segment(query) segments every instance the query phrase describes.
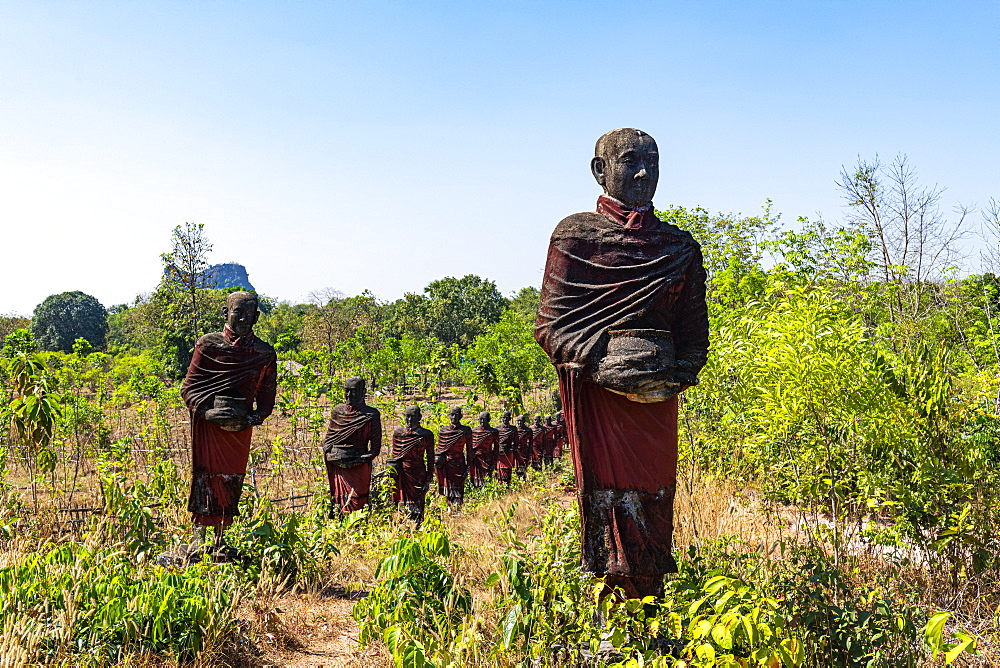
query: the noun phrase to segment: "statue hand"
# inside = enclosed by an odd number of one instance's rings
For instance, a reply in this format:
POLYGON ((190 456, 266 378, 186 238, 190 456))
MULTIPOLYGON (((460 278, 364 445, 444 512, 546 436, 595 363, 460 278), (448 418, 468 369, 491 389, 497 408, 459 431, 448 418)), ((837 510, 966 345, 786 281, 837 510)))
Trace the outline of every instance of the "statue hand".
POLYGON ((696 376, 690 372, 679 369, 674 375, 673 382, 677 383, 684 389, 698 384, 699 382, 696 376))
POLYGON ((265 419, 254 412, 252 412, 247 415, 247 425, 252 427, 253 426, 257 426, 262 424, 265 419))

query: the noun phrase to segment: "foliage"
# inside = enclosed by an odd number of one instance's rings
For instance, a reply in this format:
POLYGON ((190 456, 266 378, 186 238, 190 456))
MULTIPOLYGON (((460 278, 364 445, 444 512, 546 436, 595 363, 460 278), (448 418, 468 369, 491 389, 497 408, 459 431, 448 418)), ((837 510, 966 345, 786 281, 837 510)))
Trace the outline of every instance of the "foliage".
POLYGON ((431 531, 414 537, 402 538, 395 542, 379 565, 375 576, 382 578, 369 594, 354 606, 353 615, 360 627, 359 642, 364 646, 380 635, 388 644, 398 666, 453 665, 451 655, 462 642, 454 634, 463 635, 467 629, 460 623, 472 609, 472 594, 458 583, 439 561, 449 556, 451 548, 449 539, 445 534, 431 531))
POLYGON ((513 408, 521 408, 520 394, 528 390, 531 385, 538 383, 556 384, 554 370, 547 357, 534 340, 533 331, 534 324, 515 311, 509 310, 503 314, 498 322, 487 327, 485 332, 476 338, 466 352, 466 367, 470 372, 468 380, 478 384, 491 395, 500 395, 505 388, 514 388, 517 392, 513 408))
POLYGON ((188 336, 192 344, 204 331, 199 325, 202 308, 199 302, 200 291, 214 286, 209 270, 207 258, 213 247, 204 233, 204 225, 186 222, 183 226, 179 225, 174 228, 171 235, 171 250, 161 255, 164 271, 162 285, 170 291, 178 293, 183 296, 178 305, 182 312, 188 326, 188 336))
POLYGON ((4 628, 33 639, 38 653, 30 662, 101 665, 121 659, 127 653, 142 651, 169 654, 180 660, 191 660, 205 647, 220 642, 232 629, 230 611, 235 602, 230 571, 205 564, 175 572, 145 563, 137 564, 123 548, 92 541, 47 546, 29 555, 16 564, 0 568, 0 619, 4 628))
POLYGON ((107 330, 107 313, 103 305, 94 297, 79 291, 72 291, 49 296, 35 308, 31 323, 31 328, 39 347, 44 350, 71 352, 76 338, 84 338, 97 348, 104 347, 107 330))
POLYGON ((431 282, 424 290, 424 295, 407 294, 404 298, 393 303, 387 310, 387 332, 394 337, 406 333, 419 336, 433 336, 447 345, 455 344, 466 346, 490 324, 498 320, 506 307, 506 302, 492 281, 471 274, 460 278, 447 277, 431 282))

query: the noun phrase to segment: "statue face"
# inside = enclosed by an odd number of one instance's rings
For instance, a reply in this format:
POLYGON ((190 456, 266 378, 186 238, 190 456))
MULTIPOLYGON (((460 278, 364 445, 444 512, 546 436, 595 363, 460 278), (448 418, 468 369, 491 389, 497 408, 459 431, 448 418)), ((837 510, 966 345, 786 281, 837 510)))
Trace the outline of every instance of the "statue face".
POLYGON ((404 420, 408 428, 414 429, 420 426, 422 415, 418 407, 412 407, 404 412, 404 420))
POLYGON ((259 311, 256 301, 251 298, 235 298, 231 299, 227 299, 227 304, 223 311, 226 318, 226 323, 231 331, 238 337, 244 336, 252 332, 253 325, 256 323, 259 316, 259 311))
POLYGON ((518 427, 525 427, 526 423, 525 416, 521 415, 522 416, 518 416, 516 422, 518 427))
POLYGON ((366 395, 366 388, 364 383, 350 384, 346 384, 344 389, 345 391, 345 403, 351 406, 356 407, 363 405, 366 395))
POLYGON ((461 408, 457 407, 453 407, 449 412, 449 416, 450 422, 453 426, 459 426, 461 420, 463 416, 463 412, 461 408))
POLYGON ((636 130, 627 129, 614 132, 603 144, 602 154, 594 157, 591 164, 593 174, 607 195, 621 202, 631 208, 640 208, 651 202, 657 186, 659 171, 659 157, 657 145, 650 135, 638 134, 636 130))
POLYGON ((539 414, 534 417, 534 425, 539 426, 541 426, 542 422, 542 418, 539 414))
POLYGON ((489 426, 490 416, 488 412, 483 412, 478 416, 479 424, 482 426, 489 426))
POLYGON ((504 426, 510 426, 511 416, 511 412, 507 411, 501 414, 501 421, 504 426))

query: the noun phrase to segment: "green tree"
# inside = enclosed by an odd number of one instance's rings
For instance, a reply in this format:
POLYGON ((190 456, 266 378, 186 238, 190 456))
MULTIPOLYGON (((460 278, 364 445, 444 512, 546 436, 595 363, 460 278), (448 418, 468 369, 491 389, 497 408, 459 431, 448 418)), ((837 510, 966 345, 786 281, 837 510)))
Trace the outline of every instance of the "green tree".
POLYGON ((431 282, 423 291, 430 300, 431 334, 448 345, 455 343, 466 346, 489 325, 498 322, 507 305, 506 301, 497 289, 494 282, 471 274, 458 279, 447 277, 431 282))
POLYGON ((760 297, 764 288, 764 280, 761 262, 763 254, 763 241, 775 232, 779 216, 771 214, 771 200, 766 200, 761 216, 743 217, 730 214, 712 214, 700 207, 690 209, 674 206, 656 212, 659 218, 691 233, 695 240, 701 244, 705 267, 710 279, 708 290, 709 299, 725 305, 742 304, 760 297))
POLYGON ((76 338, 84 338, 96 348, 104 347, 107 330, 107 313, 105 307, 94 297, 79 291, 72 291, 49 296, 35 308, 31 324, 31 328, 38 345, 43 350, 71 352, 76 338))
POLYGON ((447 277, 433 281, 425 288, 422 295, 408 293, 401 299, 387 306, 385 310, 385 329, 388 336, 399 337, 405 334, 416 337, 433 336, 447 345, 457 344, 465 347, 489 325, 498 321, 507 306, 507 300, 499 293, 494 282, 471 274, 461 278, 447 277))
POLYGON ((183 315, 189 322, 189 334, 192 345, 203 332, 201 328, 202 290, 211 287, 211 280, 208 274, 209 265, 207 259, 212 249, 212 245, 204 234, 204 225, 186 222, 183 226, 179 225, 174 228, 171 238, 172 250, 160 256, 164 266, 164 276, 161 286, 177 292, 182 297, 183 315))
POLYGON ((488 395, 499 395, 510 388, 515 391, 508 394, 512 396, 523 393, 534 383, 543 382, 554 386, 556 380, 555 371, 547 356, 533 338, 534 320, 509 308, 501 317, 499 321, 488 326, 483 334, 479 335, 466 352, 466 368, 468 380, 477 385, 488 395))
POLYGON ((536 319, 540 301, 540 290, 532 286, 527 286, 520 289, 509 301, 509 307, 519 315, 525 319, 533 323, 536 319))

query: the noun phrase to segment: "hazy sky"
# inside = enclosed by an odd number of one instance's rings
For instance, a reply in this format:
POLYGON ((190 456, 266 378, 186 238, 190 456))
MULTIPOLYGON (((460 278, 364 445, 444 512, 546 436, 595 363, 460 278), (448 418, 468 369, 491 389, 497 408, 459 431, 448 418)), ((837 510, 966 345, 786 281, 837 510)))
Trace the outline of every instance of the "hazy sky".
POLYGON ((258 291, 292 301, 329 286, 352 295, 368 287, 383 298, 396 298, 442 276, 475 273, 494 279, 504 293, 540 281, 548 235, 562 216, 592 208, 599 191, 587 168, 597 136, 614 127, 638 126, 657 138, 663 162, 657 202, 753 214, 768 197, 789 224, 800 214, 838 220, 843 214, 835 184, 840 168, 861 156, 908 154, 924 182, 946 186, 945 203, 983 203, 1000 192, 1000 2, 664 2, 232 2, 0 2, 0 313, 29 313, 46 295, 69 290, 88 291, 110 307, 154 288, 173 227, 186 221, 203 223, 215 249, 211 260, 243 262, 258 291))

